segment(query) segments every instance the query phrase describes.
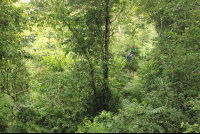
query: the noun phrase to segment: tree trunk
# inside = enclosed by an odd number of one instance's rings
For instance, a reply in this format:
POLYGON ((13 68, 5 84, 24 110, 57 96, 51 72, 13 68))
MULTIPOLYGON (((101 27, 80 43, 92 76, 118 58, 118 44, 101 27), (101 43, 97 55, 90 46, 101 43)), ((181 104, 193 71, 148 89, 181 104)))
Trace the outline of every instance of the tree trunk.
POLYGON ((88 59, 91 71, 90 70, 91 79, 92 77, 91 84, 91 85, 93 89, 94 93, 94 97, 96 97, 94 99, 95 103, 94 101, 95 106, 94 109, 95 107, 94 111, 95 109, 95 114, 96 116, 99 108, 98 105, 99 105, 98 102, 96 89, 94 77, 94 69, 92 64, 90 60, 89 61, 89 57, 88 59))
POLYGON ((104 110, 107 110, 108 108, 108 104, 110 97, 110 90, 108 86, 108 74, 109 70, 108 65, 109 59, 108 54, 109 56, 109 48, 110 32, 110 0, 105 0, 106 6, 105 23, 106 21, 105 28, 105 44, 104 49, 105 47, 104 62, 103 66, 104 72, 104 82, 103 86, 104 84, 103 91, 103 104, 104 110))

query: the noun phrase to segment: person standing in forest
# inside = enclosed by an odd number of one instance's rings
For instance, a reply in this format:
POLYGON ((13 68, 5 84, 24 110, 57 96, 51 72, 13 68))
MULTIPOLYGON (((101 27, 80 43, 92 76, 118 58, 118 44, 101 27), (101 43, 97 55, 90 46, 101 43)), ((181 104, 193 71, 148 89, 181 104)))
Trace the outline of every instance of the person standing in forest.
POLYGON ((137 46, 133 45, 131 47, 131 52, 129 53, 127 57, 127 61, 130 62, 132 58, 132 56, 134 56, 136 52, 136 47, 137 46))

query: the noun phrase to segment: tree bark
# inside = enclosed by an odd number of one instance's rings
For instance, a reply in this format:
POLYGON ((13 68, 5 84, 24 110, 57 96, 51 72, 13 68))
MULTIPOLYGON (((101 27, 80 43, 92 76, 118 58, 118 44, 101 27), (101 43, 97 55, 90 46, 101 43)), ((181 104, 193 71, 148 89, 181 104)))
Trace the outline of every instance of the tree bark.
POLYGON ((109 56, 108 58, 109 54, 109 48, 110 32, 110 0, 105 0, 106 6, 105 22, 105 43, 104 50, 105 48, 104 61, 103 67, 104 71, 104 82, 103 86, 104 84, 103 91, 103 100, 104 110, 107 110, 108 108, 108 104, 110 97, 110 90, 108 86, 108 80, 109 66, 108 68, 109 56))

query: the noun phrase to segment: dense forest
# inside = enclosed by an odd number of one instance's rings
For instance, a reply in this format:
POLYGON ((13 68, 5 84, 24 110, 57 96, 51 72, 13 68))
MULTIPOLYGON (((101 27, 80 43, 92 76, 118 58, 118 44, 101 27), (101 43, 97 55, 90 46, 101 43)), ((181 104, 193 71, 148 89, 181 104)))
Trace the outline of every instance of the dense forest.
POLYGON ((1 0, 0 5, 0 133, 46 133, 181 133, 200 132, 200 0, 32 0, 28 1, 12 0, 1 0), (130 53, 132 44, 136 46, 136 52, 129 63, 126 56, 130 53))

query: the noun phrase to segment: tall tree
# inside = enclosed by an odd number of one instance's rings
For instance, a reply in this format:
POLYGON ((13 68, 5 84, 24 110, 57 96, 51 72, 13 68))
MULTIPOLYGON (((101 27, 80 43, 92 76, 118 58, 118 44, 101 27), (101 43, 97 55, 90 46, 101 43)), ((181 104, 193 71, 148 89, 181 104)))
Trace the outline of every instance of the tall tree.
POLYGON ((86 72, 90 75, 89 82, 89 87, 93 90, 94 98, 94 105, 96 113, 104 109, 107 110, 109 109, 109 104, 111 100, 111 91, 109 87, 109 51, 110 31, 111 23, 115 21, 124 7, 125 2, 117 0, 113 1, 109 0, 100 1, 88 0, 84 1, 80 0, 58 1, 59 0, 51 1, 43 1, 43 2, 35 0, 33 3, 39 7, 45 16, 42 17, 48 19, 47 23, 55 27, 61 24, 61 27, 67 27, 71 33, 71 35, 68 34, 65 38, 69 38, 65 42, 68 47, 68 51, 72 51, 76 53, 84 58, 82 66, 83 66, 81 72, 86 72), (97 74, 99 70, 104 73, 97 74), (117 8, 118 10, 114 9, 112 13, 112 8, 117 8))

